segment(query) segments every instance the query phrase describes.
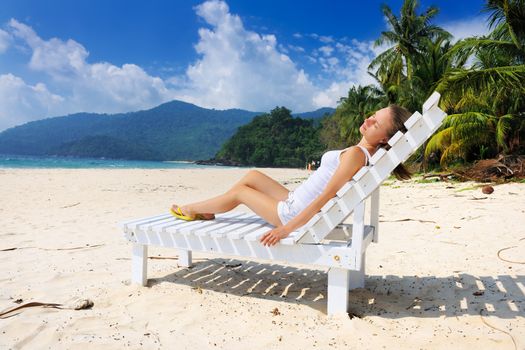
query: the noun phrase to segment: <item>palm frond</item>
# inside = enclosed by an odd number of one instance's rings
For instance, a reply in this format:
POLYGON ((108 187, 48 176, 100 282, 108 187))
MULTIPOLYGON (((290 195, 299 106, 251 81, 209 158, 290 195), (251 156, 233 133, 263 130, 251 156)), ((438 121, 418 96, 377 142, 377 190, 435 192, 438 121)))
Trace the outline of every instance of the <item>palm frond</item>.
POLYGON ((522 83, 525 81, 525 65, 521 66, 509 66, 489 68, 480 70, 467 70, 455 69, 448 72, 440 81, 435 89, 444 94, 461 94, 470 89, 478 93, 484 90, 491 90, 495 87, 500 87, 504 86, 510 89, 514 89, 525 93, 525 84, 522 83))
POLYGON ((456 159, 461 158, 465 158, 465 154, 464 145, 460 142, 454 142, 456 143, 451 143, 451 145, 446 148, 443 152, 440 159, 440 163, 443 168, 446 168, 448 164, 456 159))
POLYGON ((445 150, 451 143, 451 137, 453 129, 452 127, 448 127, 441 130, 437 132, 431 137, 429 141, 426 145, 424 153, 425 158, 428 158, 431 154, 439 151, 441 152, 445 150))
POLYGON ((508 146, 506 141, 509 135, 509 131, 511 130, 513 120, 515 119, 515 116, 511 114, 506 115, 502 116, 498 119, 496 126, 496 141, 498 146, 502 148, 505 152, 508 151, 508 146))
POLYGON ((473 37, 460 40, 451 48, 447 54, 448 55, 462 60, 483 49, 496 51, 505 53, 505 55, 523 57, 525 54, 524 50, 517 47, 512 41, 501 40, 483 37, 473 37))

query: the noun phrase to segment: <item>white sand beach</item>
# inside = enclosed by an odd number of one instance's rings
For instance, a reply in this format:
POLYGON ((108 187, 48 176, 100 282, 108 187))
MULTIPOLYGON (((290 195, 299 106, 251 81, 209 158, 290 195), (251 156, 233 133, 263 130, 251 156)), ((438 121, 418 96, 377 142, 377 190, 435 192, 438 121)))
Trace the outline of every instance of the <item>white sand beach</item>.
MULTIPOLYGON (((484 195, 477 183, 429 183, 386 181, 381 190, 379 241, 368 248, 365 288, 350 291, 350 316, 326 317, 326 270, 312 266, 293 266, 195 253, 193 268, 178 267, 174 249, 151 248, 148 287, 131 284, 131 244, 124 239, 119 225, 122 221, 166 212, 173 202, 182 203, 206 198, 223 192, 248 170, 214 168, 175 170, 29 170, 0 169, 0 310, 31 302, 64 304, 64 309, 37 307, 25 308, 0 319, 0 349, 142 349, 400 349, 525 349, 525 183, 494 185, 494 194, 484 195), (70 306, 78 299, 91 299, 95 305, 89 309, 73 310, 70 306)), ((305 170, 281 169, 260 169, 292 188, 309 175, 305 170)))

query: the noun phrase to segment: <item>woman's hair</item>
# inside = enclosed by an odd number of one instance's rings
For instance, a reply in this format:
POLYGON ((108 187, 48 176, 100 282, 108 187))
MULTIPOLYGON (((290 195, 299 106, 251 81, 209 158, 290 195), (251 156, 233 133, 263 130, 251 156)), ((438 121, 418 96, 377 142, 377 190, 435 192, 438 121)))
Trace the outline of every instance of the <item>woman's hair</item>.
MULTIPOLYGON (((398 131, 407 132, 406 128, 404 124, 409 118, 413 114, 406 109, 406 108, 393 104, 388 107, 392 117, 392 129, 388 131, 388 137, 390 138, 398 131)), ((400 180, 407 180, 411 178, 411 174, 408 170, 403 164, 399 164, 393 171, 395 177, 400 180)), ((384 147, 388 149, 390 147, 387 143, 384 147)))

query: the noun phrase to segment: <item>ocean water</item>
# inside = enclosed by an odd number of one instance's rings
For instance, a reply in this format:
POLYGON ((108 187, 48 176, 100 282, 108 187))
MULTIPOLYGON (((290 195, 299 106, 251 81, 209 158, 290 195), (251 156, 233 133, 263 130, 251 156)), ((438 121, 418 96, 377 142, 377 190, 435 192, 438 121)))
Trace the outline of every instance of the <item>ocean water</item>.
POLYGON ((181 169, 198 168, 204 168, 215 167, 212 165, 198 165, 191 162, 175 161, 171 162, 151 161, 118 160, 110 159, 81 158, 65 157, 31 156, 8 155, 0 155, 0 168, 19 168, 28 169, 32 168, 41 169, 61 168, 70 169, 89 169, 93 168, 110 169, 170 169, 177 168, 181 169))

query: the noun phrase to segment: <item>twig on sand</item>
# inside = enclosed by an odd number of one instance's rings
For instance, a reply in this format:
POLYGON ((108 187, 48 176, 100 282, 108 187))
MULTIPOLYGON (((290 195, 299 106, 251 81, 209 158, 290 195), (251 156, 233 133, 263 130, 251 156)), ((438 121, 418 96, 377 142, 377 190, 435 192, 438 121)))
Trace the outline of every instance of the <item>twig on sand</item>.
POLYGON ((444 241, 439 241, 439 242, 448 244, 462 246, 467 247, 467 244, 458 243, 454 242, 444 241))
POLYGON ((446 174, 427 174, 423 175, 423 179, 426 179, 434 177, 439 177, 440 180, 443 181, 447 182, 449 177, 454 175, 454 173, 448 173, 446 174))
MULTIPOLYGON (((503 261, 511 263, 520 264, 525 264, 525 262, 515 261, 510 260, 502 258, 500 255, 500 253, 506 250, 512 249, 513 248, 517 248, 517 246, 509 246, 511 247, 506 247, 499 250, 497 253, 498 258, 503 261)), ((525 240, 525 236, 524 238, 521 238, 520 241, 525 240)))
POLYGON ((54 303, 30 302, 17 306, 5 309, 0 312, 0 319, 8 318, 16 315, 19 313, 13 314, 12 313, 24 308, 32 307, 36 307, 40 306, 45 308, 66 309, 80 310, 85 309, 89 309, 93 307, 94 303, 89 299, 80 299, 76 301, 75 300, 75 304, 71 306, 66 306, 62 304, 54 303))
POLYGON ((106 245, 104 244, 91 245, 87 244, 86 246, 73 247, 67 248, 37 248, 39 249, 48 251, 53 250, 61 251, 64 250, 72 250, 85 249, 98 247, 106 245))
POLYGON ((30 247, 32 246, 24 247, 13 247, 2 249, 0 249, 0 251, 12 251, 22 249, 30 249, 30 248, 43 250, 48 251, 52 251, 57 250, 55 251, 70 250, 74 250, 83 249, 94 248, 106 245, 104 244, 91 245, 87 244, 86 246, 75 247, 65 248, 50 248, 30 247))
POLYGON ((517 346, 516 342, 514 338, 510 333, 506 331, 493 326, 488 323, 483 317, 482 313, 484 309, 482 308, 480 311, 480 317, 483 323, 487 326, 494 329, 504 333, 511 337, 511 339, 513 342, 515 350, 517 350, 517 346))
POLYGON ((68 208, 76 206, 80 204, 80 202, 78 202, 76 203, 60 207, 63 208, 68 208))
POLYGON ((405 219, 389 220, 380 220, 380 222, 398 222, 413 221, 417 221, 423 223, 436 223, 435 221, 429 220, 424 220, 408 218, 403 218, 405 219))

